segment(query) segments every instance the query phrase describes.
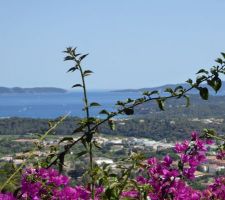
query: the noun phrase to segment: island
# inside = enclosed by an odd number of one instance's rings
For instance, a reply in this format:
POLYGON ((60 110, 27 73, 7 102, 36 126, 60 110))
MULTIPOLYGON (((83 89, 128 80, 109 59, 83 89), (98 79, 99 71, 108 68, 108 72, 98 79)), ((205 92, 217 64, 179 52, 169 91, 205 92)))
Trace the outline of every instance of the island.
POLYGON ((53 87, 39 87, 27 88, 15 87, 11 88, 5 87, 0 87, 0 94, 13 94, 30 93, 36 94, 45 93, 66 93, 67 91, 67 90, 59 88, 53 87))

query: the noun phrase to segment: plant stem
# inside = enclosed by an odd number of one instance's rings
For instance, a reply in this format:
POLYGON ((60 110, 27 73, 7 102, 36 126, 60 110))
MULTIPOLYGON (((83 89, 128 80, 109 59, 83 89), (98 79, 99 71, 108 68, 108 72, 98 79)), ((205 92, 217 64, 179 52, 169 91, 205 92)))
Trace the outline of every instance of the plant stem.
POLYGON ((122 186, 119 191, 118 194, 118 200, 119 200, 119 198, 121 195, 123 191, 126 186, 128 180, 131 174, 131 173, 135 166, 135 164, 131 164, 133 165, 131 167, 127 169, 126 176, 126 177, 123 182, 122 185, 122 186))
POLYGON ((82 85, 84 97, 84 109, 86 113, 87 126, 88 132, 87 131, 87 136, 88 140, 90 137, 90 141, 88 141, 89 147, 89 164, 91 176, 91 190, 92 198, 93 200, 95 196, 94 185, 94 181, 92 173, 93 169, 93 160, 92 143, 92 136, 90 124, 88 120, 89 120, 90 116, 89 112, 89 108, 87 92, 86 88, 85 77, 81 66, 79 61, 77 60, 75 60, 79 69, 81 75, 82 81, 82 85))

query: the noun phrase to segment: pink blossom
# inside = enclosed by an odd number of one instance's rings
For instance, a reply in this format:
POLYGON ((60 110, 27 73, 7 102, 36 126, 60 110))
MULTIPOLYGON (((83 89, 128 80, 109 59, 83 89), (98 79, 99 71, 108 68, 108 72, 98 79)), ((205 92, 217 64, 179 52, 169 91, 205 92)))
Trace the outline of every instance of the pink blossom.
POLYGON ((0 193, 0 200, 16 200, 16 198, 12 195, 14 194, 8 193, 0 193))
POLYGON ((149 165, 153 165, 157 163, 157 159, 154 157, 150 158, 147 160, 147 162, 149 165))
POLYGON ((166 155, 163 160, 163 164, 167 166, 168 167, 172 164, 172 160, 170 156, 168 155, 166 155))
POLYGON ((207 188, 203 193, 203 196, 207 199, 213 199, 224 200, 225 198, 225 177, 219 177, 221 178, 216 178, 214 183, 207 188))
POLYGON ((132 190, 128 191, 122 192, 122 195, 120 196, 128 198, 137 199, 139 196, 139 192, 135 190, 132 190))
POLYGON ((217 159, 221 160, 225 159, 225 150, 219 150, 219 151, 216 156, 217 159))

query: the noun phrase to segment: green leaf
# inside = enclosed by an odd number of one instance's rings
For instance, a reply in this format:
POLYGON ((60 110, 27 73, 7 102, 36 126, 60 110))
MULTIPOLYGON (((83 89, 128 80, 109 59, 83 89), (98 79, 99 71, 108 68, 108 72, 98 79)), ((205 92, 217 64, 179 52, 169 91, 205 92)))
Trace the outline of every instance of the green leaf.
POLYGON ((179 91, 180 92, 179 95, 182 95, 184 92, 184 88, 182 86, 178 86, 174 89, 174 93, 175 92, 179 91))
POLYGON ((66 72, 73 72, 78 69, 77 67, 73 67, 71 68, 66 72))
POLYGON ((139 98, 134 101, 135 104, 140 104, 145 102, 146 101, 146 97, 141 97, 143 98, 139 98))
POLYGON ((68 53, 73 56, 75 56, 75 54, 76 48, 72 48, 68 53))
POLYGON ((190 105, 190 97, 185 95, 183 96, 186 100, 186 107, 189 107, 190 105))
POLYGON ((72 56, 66 56, 64 59, 64 61, 70 60, 74 60, 74 57, 72 56))
POLYGON ((102 110, 98 113, 100 114, 104 114, 109 115, 109 112, 108 111, 104 109, 105 110, 102 110))
POLYGON ((92 73, 94 73, 90 70, 85 70, 83 73, 84 76, 87 76, 91 74, 92 73))
POLYGON ((172 88, 167 88, 163 91, 165 92, 169 92, 168 93, 174 94, 174 92, 172 88))
POLYGON ((108 124, 111 130, 114 131, 115 129, 115 124, 113 120, 108 120, 108 124))
POLYGON ((99 146, 99 144, 95 141, 93 141, 93 143, 96 148, 101 149, 103 147, 99 146))
POLYGON ((207 88, 205 86, 204 88, 200 87, 197 89, 199 89, 201 98, 205 100, 208 100, 209 93, 207 88))
POLYGON ((92 141, 93 135, 92 133, 88 133, 86 137, 86 141, 89 143, 92 141))
POLYGON ((223 60, 220 58, 218 58, 214 61, 220 64, 223 64, 223 60))
POLYGON ((0 174, 6 174, 8 173, 4 170, 0 170, 0 174))
POLYGON ((215 74, 217 70, 215 66, 213 66, 210 70, 211 73, 214 74, 215 74))
POLYGON ((64 166, 65 154, 63 151, 62 153, 60 153, 59 157, 58 155, 59 160, 58 164, 59 172, 61 173, 63 169, 64 166))
POLYGON ((151 95, 150 91, 144 91, 142 94, 146 96, 150 96, 151 95))
POLYGON ((92 102, 91 104, 90 102, 90 107, 101 106, 100 104, 96 102, 92 102))
POLYGON ((215 91, 218 92, 222 85, 222 83, 221 79, 217 78, 214 80, 215 84, 214 82, 215 91))
POLYGON ((156 90, 152 91, 144 91, 143 94, 144 96, 148 96, 149 97, 154 94, 158 94, 160 93, 156 90))
POLYGON ((84 87, 80 84, 76 84, 72 86, 72 88, 77 87, 84 87))
POLYGON ((59 144, 65 141, 70 141, 71 142, 75 140, 71 137, 65 137, 59 141, 59 144))
POLYGON ((184 167, 181 161, 179 161, 178 164, 178 168, 182 171, 183 171, 183 167, 184 167))
POLYGON ((76 154, 76 158, 78 158, 88 153, 87 150, 83 150, 85 151, 82 151, 76 154))
POLYGON ((221 54, 225 60, 225 53, 221 52, 221 54))
POLYGON ((72 49, 72 47, 67 47, 65 51, 62 52, 66 53, 70 53, 72 49))
POLYGON ((119 175, 117 174, 112 173, 108 175, 110 176, 108 177, 114 177, 115 178, 119 175))
POLYGON ((134 100, 130 98, 129 97, 126 101, 126 103, 130 103, 134 102, 134 100))
POLYGON ((96 118, 94 117, 89 117, 87 120, 88 123, 91 124, 95 124, 96 120, 96 118))
POLYGON ((110 187, 113 188, 120 187, 121 185, 121 183, 119 182, 115 182, 111 184, 110 187))
POLYGON ((88 153, 87 150, 83 150, 85 151, 82 151, 76 154, 76 158, 78 158, 88 153))
POLYGON ((150 95, 156 94, 158 94, 160 93, 156 90, 152 91, 151 90, 150 95))
POLYGON ((110 188, 109 187, 105 189, 105 193, 104 191, 106 197, 110 197, 111 198, 115 196, 114 192, 113 194, 114 191, 110 188))
POLYGON ((86 149, 88 149, 87 145, 87 141, 83 138, 82 137, 81 141, 83 145, 85 148, 86 149))
POLYGON ((121 106, 125 106, 125 103, 121 101, 117 101, 116 105, 121 106))
POLYGON ((162 99, 158 99, 156 100, 158 104, 158 107, 161 109, 159 110, 164 110, 164 101, 162 99))
POLYGON ((203 83, 204 79, 208 78, 204 75, 201 76, 198 76, 196 79, 196 84, 199 85, 202 81, 203 83))
POLYGON ((193 80, 191 79, 187 79, 189 80, 185 81, 191 85, 193 84, 193 80))
POLYGON ((83 55, 79 58, 80 61, 84 59, 88 54, 85 54, 83 55))
POLYGON ((75 133, 83 132, 84 126, 81 126, 77 128, 72 132, 75 133))
POLYGON ((134 112, 133 108, 126 108, 123 110, 126 115, 133 115, 134 113, 134 112))
POLYGON ((207 74, 210 73, 204 69, 200 69, 196 74, 204 73, 207 74))
POLYGON ((214 89, 216 93, 218 92, 222 85, 222 82, 220 78, 216 77, 215 76, 212 80, 208 80, 207 82, 209 86, 210 86, 214 89))

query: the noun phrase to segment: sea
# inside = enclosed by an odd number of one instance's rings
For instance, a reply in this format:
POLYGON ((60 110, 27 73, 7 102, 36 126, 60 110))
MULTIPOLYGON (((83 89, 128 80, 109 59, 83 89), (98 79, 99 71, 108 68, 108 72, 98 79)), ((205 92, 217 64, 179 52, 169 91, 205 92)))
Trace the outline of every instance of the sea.
MULTIPOLYGON (((23 94, 0 94, 0 118, 22 117, 31 118, 42 118, 51 119, 68 114, 71 116, 82 117, 86 116, 82 109, 84 106, 83 100, 83 96, 82 92, 69 92, 65 93, 56 93, 34 94, 29 93, 23 94)), ((123 92, 101 91, 91 91, 88 93, 89 103, 94 102, 101 104, 101 107, 91 107, 90 112, 91 116, 98 117, 102 117, 98 114, 100 110, 105 109, 111 111, 115 111, 116 108, 115 103, 119 100, 123 101, 129 98, 136 98, 141 97, 141 93, 137 92, 123 92)))

